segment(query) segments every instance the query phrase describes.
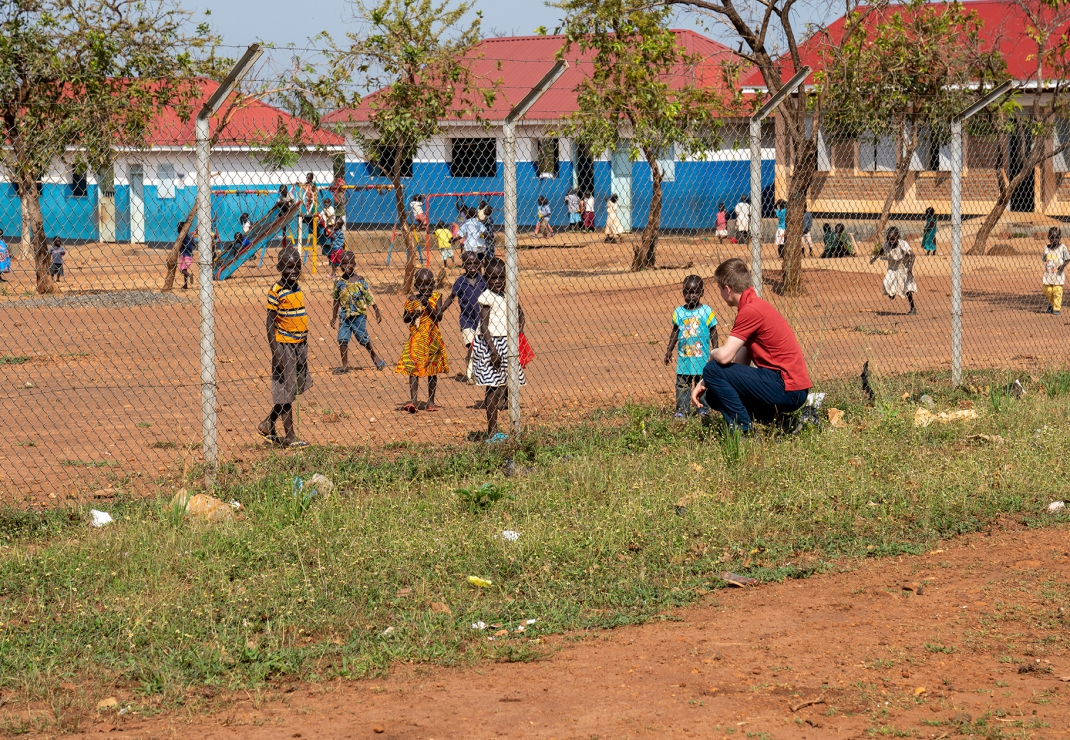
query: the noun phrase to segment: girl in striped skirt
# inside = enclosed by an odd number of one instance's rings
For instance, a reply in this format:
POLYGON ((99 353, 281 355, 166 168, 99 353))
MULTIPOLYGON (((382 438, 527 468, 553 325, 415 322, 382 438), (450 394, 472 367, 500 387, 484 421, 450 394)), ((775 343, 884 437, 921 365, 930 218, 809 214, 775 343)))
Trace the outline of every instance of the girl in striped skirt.
MULTIPOLYGON (((473 346, 473 374, 477 385, 486 387, 485 403, 488 425, 488 443, 499 443, 507 439, 507 435, 498 430, 498 412, 507 408, 508 402, 507 387, 508 367, 506 359, 508 355, 507 330, 507 307, 505 295, 506 278, 504 261, 493 257, 486 264, 484 274, 487 288, 478 299, 480 310, 480 324, 473 346)), ((518 314, 519 330, 523 331, 525 319, 522 308, 518 314)), ((526 383, 522 367, 520 373, 520 384, 526 383)))

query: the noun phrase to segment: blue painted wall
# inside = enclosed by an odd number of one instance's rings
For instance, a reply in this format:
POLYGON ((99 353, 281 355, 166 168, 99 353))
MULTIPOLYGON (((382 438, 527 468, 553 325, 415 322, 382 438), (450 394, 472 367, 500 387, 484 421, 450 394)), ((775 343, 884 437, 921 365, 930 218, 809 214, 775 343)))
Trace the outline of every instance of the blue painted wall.
MULTIPOLYGON (((46 236, 76 241, 93 241, 99 238, 96 217, 98 188, 91 184, 86 197, 73 197, 69 185, 46 184, 42 188, 41 203, 46 236)), ((145 239, 151 243, 170 243, 174 241, 178 226, 193 207, 196 196, 196 187, 176 188, 174 198, 160 198, 156 186, 145 185, 144 189, 145 239)), ((278 198, 274 190, 269 194, 216 194, 213 198, 213 224, 225 240, 230 240, 240 229, 240 215, 247 212, 253 221, 263 217, 278 198)), ((21 234, 21 207, 13 185, 4 183, 0 187, 0 228, 8 236, 21 234)), ((126 185, 118 185, 115 192, 116 240, 127 243, 130 239, 130 188, 126 185)), ((258 186, 243 186, 237 189, 256 189, 258 186)), ((270 190, 269 185, 258 189, 270 190)))
MULTIPOLYGON (((677 162, 675 168, 675 182, 664 183, 662 226, 669 229, 714 229, 718 202, 724 202, 730 214, 741 195, 749 193, 749 161, 725 162, 677 162)), ((520 162, 518 166, 518 222, 521 227, 533 227, 536 222, 537 199, 541 194, 549 200, 552 211, 551 222, 555 227, 568 224, 568 216, 563 199, 572 186, 572 165, 562 161, 557 178, 538 179, 532 163, 520 162)), ((498 191, 503 189, 503 168, 499 162, 497 178, 455 178, 450 176, 448 163, 417 163, 413 164, 413 177, 403 179, 406 203, 416 193, 498 191)), ((352 224, 390 226, 395 220, 393 192, 350 191, 347 197, 347 221, 352 224)), ((646 225, 652 194, 649 165, 637 161, 633 166, 633 228, 637 230, 646 225)), ((610 162, 594 162, 594 192, 596 203, 596 225, 602 229, 605 224, 605 201, 610 196, 611 172, 610 162)), ((347 183, 353 185, 390 184, 387 178, 372 176, 364 162, 348 162, 347 183)), ((448 222, 455 218, 454 198, 437 198, 430 201, 429 216, 432 223, 440 219, 448 222)), ((763 188, 773 184, 775 166, 772 159, 762 162, 763 188)), ((495 208, 494 223, 501 225, 502 201, 500 196, 489 199, 495 208)), ((467 198, 468 205, 476 205, 477 197, 467 198)))
MULTIPOLYGON (((730 212, 742 194, 749 192, 749 163, 745 161, 724 162, 677 162, 674 182, 664 183, 663 229, 713 229, 718 202, 724 202, 730 212)), ((89 241, 99 238, 95 215, 98 187, 90 185, 87 197, 72 197, 70 185, 45 184, 41 199, 47 237, 89 241)), ((572 164, 562 161, 557 178, 538 179, 532 162, 518 163, 518 223, 523 228, 532 228, 536 222, 537 199, 541 195, 548 199, 552 210, 551 223, 557 227, 569 223, 563 199, 572 185, 572 164)), ((196 187, 176 188, 174 198, 159 198, 156 186, 144 186, 146 242, 167 244, 174 240, 178 225, 194 205, 196 187)), ((502 191, 504 170, 499 162, 495 178, 453 178, 446 163, 416 163, 413 167, 414 176, 403 180, 407 202, 415 193, 502 191)), ((214 227, 227 242, 240 230, 240 215, 247 212, 254 222, 266 214, 276 199, 276 188, 244 184, 237 189, 269 189, 267 194, 218 194, 213 197, 214 227)), ((394 197, 391 191, 351 191, 347 192, 347 222, 389 228, 395 221, 394 197)), ((646 224, 652 193, 649 168, 645 161, 633 164, 633 228, 639 230, 646 224)), ((0 183, 0 229, 10 236, 21 232, 21 210, 13 185, 0 183)), ((594 188, 597 228, 605 226, 605 202, 610 194, 611 168, 608 162, 594 162, 594 188)), ((122 243, 130 240, 130 186, 122 185, 115 187, 116 239, 122 243)), ((364 162, 351 162, 347 164, 347 183, 353 185, 389 184, 386 178, 373 176, 364 162)), ((451 221, 456 217, 455 198, 433 198, 428 210, 431 221, 451 221)), ((763 188, 773 185, 775 163, 768 159, 762 163, 763 188)), ((488 198, 494 208, 494 223, 501 226, 503 214, 502 196, 488 198)), ((475 207, 478 199, 472 195, 465 202, 475 207)))

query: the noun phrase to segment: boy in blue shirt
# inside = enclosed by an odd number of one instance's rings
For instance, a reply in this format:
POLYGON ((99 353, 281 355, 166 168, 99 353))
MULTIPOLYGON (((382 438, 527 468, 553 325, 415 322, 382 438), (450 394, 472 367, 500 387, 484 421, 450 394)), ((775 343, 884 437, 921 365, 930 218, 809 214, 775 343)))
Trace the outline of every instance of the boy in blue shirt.
MULTIPOLYGON (((704 284, 701 276, 689 275, 683 281, 682 289, 684 304, 676 308, 673 315, 673 324, 664 360, 665 366, 670 364, 673 350, 677 348, 676 409, 675 418, 682 419, 690 412, 692 388, 702 379, 703 369, 710 359, 711 348, 718 346, 717 321, 713 309, 701 302, 704 294, 704 284)), ((699 414, 708 415, 708 408, 699 405, 699 414)))
POLYGON ((480 270, 481 264, 480 256, 476 252, 464 251, 462 262, 465 272, 454 282, 451 292, 443 301, 439 310, 439 317, 447 310, 454 300, 458 300, 460 313, 460 325, 463 341, 467 349, 466 366, 466 374, 457 373, 455 380, 474 385, 472 349, 480 324, 481 311, 478 299, 487 288, 487 284, 480 270))

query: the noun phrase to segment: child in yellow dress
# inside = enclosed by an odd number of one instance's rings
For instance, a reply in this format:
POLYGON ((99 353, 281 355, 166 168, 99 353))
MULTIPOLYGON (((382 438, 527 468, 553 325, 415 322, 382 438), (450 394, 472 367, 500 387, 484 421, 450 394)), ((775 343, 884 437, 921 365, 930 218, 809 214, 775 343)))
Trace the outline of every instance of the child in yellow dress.
POLYGON ((404 306, 403 321, 410 325, 409 335, 396 368, 396 373, 409 375, 410 401, 402 409, 414 415, 418 409, 417 402, 420 377, 427 377, 428 401, 424 407, 425 411, 438 411, 435 401, 437 386, 437 375, 449 373, 448 358, 439 328, 441 294, 434 290, 435 276, 428 268, 421 268, 414 276, 414 295, 407 300, 404 306))

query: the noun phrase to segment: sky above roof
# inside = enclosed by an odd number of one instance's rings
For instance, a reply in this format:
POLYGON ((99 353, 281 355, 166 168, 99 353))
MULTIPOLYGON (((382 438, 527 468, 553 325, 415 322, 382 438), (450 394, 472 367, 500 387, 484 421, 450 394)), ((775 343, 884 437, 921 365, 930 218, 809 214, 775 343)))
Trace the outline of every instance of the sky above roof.
MULTIPOLYGON (((245 46, 257 40, 269 41, 279 45, 305 46, 310 38, 325 30, 338 37, 357 28, 352 12, 353 0, 318 0, 306 3, 295 3, 291 0, 185 0, 184 5, 195 12, 197 20, 203 20, 205 10, 211 10, 211 16, 207 18, 217 32, 222 34, 225 43, 245 46)), ((552 32, 562 13, 538 0, 474 0, 475 9, 482 11, 484 34, 490 36, 531 34, 540 26, 545 26, 552 32)), ((831 22, 841 13, 822 0, 799 0, 794 18, 798 24, 831 22)), ((710 37, 734 46, 734 38, 718 26, 691 14, 684 14, 673 23, 675 27, 696 30, 710 37)), ((757 6, 756 2, 742 1, 741 7, 757 6)))

